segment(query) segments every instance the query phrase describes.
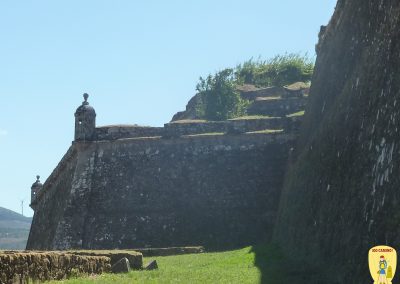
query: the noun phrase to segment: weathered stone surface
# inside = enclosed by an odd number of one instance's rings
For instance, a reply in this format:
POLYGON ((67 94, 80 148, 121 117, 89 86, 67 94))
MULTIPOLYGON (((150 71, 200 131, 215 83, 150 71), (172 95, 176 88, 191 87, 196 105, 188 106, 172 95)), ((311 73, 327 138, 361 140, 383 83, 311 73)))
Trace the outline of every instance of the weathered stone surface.
POLYGON ((238 89, 240 92, 242 98, 252 101, 259 97, 268 97, 285 96, 286 94, 286 90, 282 87, 276 87, 258 88, 253 85, 242 85, 244 86, 239 86, 238 89))
MULTIPOLYGON (((295 104, 300 105, 303 110, 304 108, 304 103, 307 99, 304 95, 309 93, 309 86, 303 82, 297 82, 288 86, 282 87, 264 87, 262 88, 249 84, 238 86, 237 89, 239 91, 242 98, 256 103, 249 107, 247 111, 249 114, 276 115, 276 110, 284 104, 289 104, 290 108, 294 109, 295 104), (281 105, 275 105, 269 108, 264 107, 264 103, 254 102, 258 100, 269 99, 272 98, 282 98, 286 99, 291 98, 301 98, 301 100, 283 101, 281 105)), ((197 93, 189 102, 186 107, 187 110, 176 113, 172 118, 171 122, 182 120, 192 120, 201 119, 196 110, 202 106, 201 96, 197 93)))
POLYGON ((81 250, 77 251, 67 251, 76 255, 93 256, 102 256, 110 258, 111 261, 111 265, 113 265, 118 261, 123 258, 127 258, 129 260, 130 266, 133 269, 142 269, 143 265, 143 255, 140 251, 134 250, 81 250))
POLYGON ((58 167, 45 183, 35 202, 35 213, 28 243, 29 249, 100 249, 202 245, 215 248, 241 246, 254 243, 270 238, 289 151, 296 136, 292 134, 246 134, 233 136, 227 135, 217 136, 183 137, 178 139, 138 138, 82 143, 74 143, 58 167))
POLYGON ((367 260, 368 250, 375 245, 386 244, 396 248, 400 246, 399 208, 400 192, 400 143, 400 107, 400 2, 396 0, 379 1, 367 0, 339 0, 330 24, 321 30, 319 43, 317 49, 318 54, 309 102, 304 120, 296 159, 287 177, 283 192, 275 236, 275 240, 281 243, 286 253, 301 260, 308 270, 308 276, 319 271, 325 278, 324 283, 371 283, 367 260))
POLYGON ((92 141, 96 139, 96 113, 93 107, 89 105, 88 100, 89 95, 86 93, 83 95, 84 99, 81 106, 78 107, 75 113, 75 141, 92 141))
POLYGON ((302 82, 297 82, 290 85, 284 87, 285 91, 285 93, 281 96, 285 98, 294 97, 304 97, 304 96, 309 94, 310 89, 310 85, 306 83, 302 82))
POLYGON ((112 126, 105 126, 96 128, 96 140, 113 140, 125 138, 145 137, 162 136, 164 135, 164 127, 150 127, 134 125, 114 125, 112 126))
POLYGON ((191 98, 186 106, 186 110, 184 111, 179 112, 174 115, 171 121, 181 120, 186 119, 199 119, 200 117, 199 118, 196 108, 197 110, 198 105, 201 105, 202 103, 201 97, 198 93, 191 98))
POLYGON ((155 256, 167 256, 174 255, 189 254, 193 254, 204 253, 205 251, 204 247, 199 246, 201 247, 178 247, 158 248, 143 248, 135 249, 136 252, 140 252, 144 257, 155 256))
MULTIPOLYGON (((86 93, 75 119, 78 136, 59 164, 40 189, 33 196, 31 206, 35 211, 27 247, 31 249, 131 249, 137 247, 177 247, 197 245, 215 249, 243 246, 263 241, 271 237, 287 161, 297 135, 301 117, 272 118, 268 117, 246 117, 220 122, 177 122, 167 124, 163 127, 143 127, 135 125, 121 125, 98 127, 94 125, 96 112, 88 105, 86 93)), ((118 260, 125 256, 136 267, 135 261, 125 254, 118 256, 118 260)))
POLYGON ((209 121, 205 122, 189 121, 176 121, 172 123, 165 124, 164 129, 164 137, 179 137, 183 135, 187 135, 207 133, 243 133, 268 129, 283 129, 289 133, 299 129, 300 124, 302 117, 265 117, 267 118, 247 119, 249 118, 239 119, 241 118, 224 121, 209 121))
POLYGON ((114 273, 126 273, 130 271, 131 270, 130 265, 130 264, 129 260, 125 257, 123 258, 122 258, 118 261, 111 267, 111 271, 114 273))
POLYGON ((91 256, 77 255, 67 252, 39 252, 5 251, 0 253, 0 283, 29 283, 29 280, 37 280, 42 281, 55 279, 59 280, 72 276, 84 274, 100 274, 104 272, 109 272, 111 267, 110 262, 110 258, 102 256, 91 256))
POLYGON ((154 260, 152 261, 146 265, 145 270, 154 270, 158 269, 158 265, 156 260, 154 260))
POLYGON ((304 110, 306 106, 308 98, 306 97, 282 98, 257 98, 253 103, 248 109, 248 115, 267 115, 274 116, 283 117, 289 114, 304 110))

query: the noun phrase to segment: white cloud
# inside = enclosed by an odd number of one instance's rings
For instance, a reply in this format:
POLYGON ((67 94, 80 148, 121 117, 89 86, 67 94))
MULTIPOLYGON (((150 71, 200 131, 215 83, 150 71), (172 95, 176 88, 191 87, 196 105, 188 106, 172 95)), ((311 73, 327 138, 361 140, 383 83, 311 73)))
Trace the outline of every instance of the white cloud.
POLYGON ((3 129, 0 129, 0 136, 4 136, 8 135, 8 131, 3 129))

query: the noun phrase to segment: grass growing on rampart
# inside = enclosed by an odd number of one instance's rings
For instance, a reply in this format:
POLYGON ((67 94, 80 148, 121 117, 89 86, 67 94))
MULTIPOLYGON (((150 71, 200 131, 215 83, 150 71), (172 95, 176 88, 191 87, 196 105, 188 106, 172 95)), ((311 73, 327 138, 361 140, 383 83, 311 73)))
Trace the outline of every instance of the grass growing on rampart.
POLYGON ((64 283, 73 284, 96 283, 160 283, 260 283, 261 273, 255 264, 255 254, 251 247, 241 249, 232 251, 211 253, 193 254, 173 256, 144 258, 144 264, 156 258, 159 268, 158 270, 150 271, 132 271, 126 274, 107 274, 82 278, 60 281, 49 282, 53 284, 64 283))

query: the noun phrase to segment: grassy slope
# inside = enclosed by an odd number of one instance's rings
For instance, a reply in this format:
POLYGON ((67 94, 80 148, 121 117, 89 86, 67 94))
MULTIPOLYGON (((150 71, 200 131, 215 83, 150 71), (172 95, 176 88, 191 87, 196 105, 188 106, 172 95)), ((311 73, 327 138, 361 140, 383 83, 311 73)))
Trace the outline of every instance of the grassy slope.
POLYGON ((105 283, 119 283, 123 284, 132 283, 232 283, 256 283, 271 284, 294 283, 298 284, 313 283, 322 283, 317 275, 310 278, 310 274, 299 269, 299 263, 295 263, 288 261, 277 246, 269 245, 263 246, 249 247, 237 250, 224 252, 158 257, 145 258, 144 263, 146 264, 155 258, 158 263, 159 269, 154 271, 133 271, 127 274, 107 274, 74 279, 62 281, 56 281, 50 282, 51 284, 68 283, 66 284, 105 283))
POLYGON ((154 271, 135 271, 125 274, 106 274, 68 280, 47 282, 53 284, 67 283, 65 284, 118 283, 124 284, 131 283, 231 283, 235 284, 250 283, 275 284, 290 283, 302 284, 317 283, 325 283, 321 280, 323 275, 322 271, 304 270, 301 263, 294 263, 286 258, 279 247, 272 245, 249 247, 237 250, 224 252, 158 257, 144 258, 145 265, 152 260, 156 259, 158 263, 159 269, 154 271))
MULTIPOLYGON (((114 275, 110 274, 87 278, 75 279, 63 282, 68 284, 79 283, 260 283, 261 273, 255 264, 255 254, 250 247, 239 250, 224 252, 185 255, 164 257, 144 258, 145 264, 151 260, 156 259, 158 263, 159 269, 154 271, 135 271, 125 274, 114 275)), ((61 283, 59 282, 50 282, 53 283, 61 283)))

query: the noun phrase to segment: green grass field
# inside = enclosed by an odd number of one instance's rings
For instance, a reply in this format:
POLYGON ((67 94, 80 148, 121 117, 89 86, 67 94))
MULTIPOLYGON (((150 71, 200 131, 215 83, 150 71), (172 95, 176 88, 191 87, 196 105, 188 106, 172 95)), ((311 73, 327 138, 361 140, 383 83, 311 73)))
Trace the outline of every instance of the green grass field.
POLYGON ((239 250, 224 252, 195 254, 174 256, 144 258, 144 264, 146 264, 151 260, 156 259, 160 269, 153 271, 135 271, 125 274, 106 274, 62 281, 54 281, 49 283, 66 283, 71 284, 76 283, 260 283, 261 279, 261 273, 255 262, 256 255, 250 246, 239 250))
POLYGON ((300 263, 296 263, 288 260, 283 254, 280 248, 274 245, 264 245, 223 252, 218 252, 161 257, 154 257, 144 258, 145 265, 152 260, 156 259, 158 264, 159 269, 152 271, 134 271, 124 274, 106 274, 72 279, 68 280, 47 282, 46 283, 56 284, 65 283, 69 284, 102 283, 119 283, 123 284, 132 283, 202 283, 231 283, 235 284, 250 283, 275 284, 290 283, 302 284, 309 283, 325 283, 322 279, 323 272, 312 270, 306 271, 302 270, 300 263))

